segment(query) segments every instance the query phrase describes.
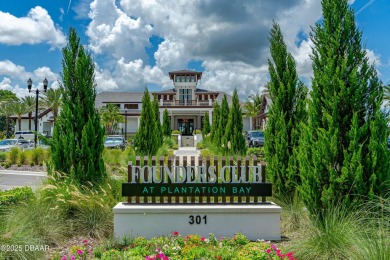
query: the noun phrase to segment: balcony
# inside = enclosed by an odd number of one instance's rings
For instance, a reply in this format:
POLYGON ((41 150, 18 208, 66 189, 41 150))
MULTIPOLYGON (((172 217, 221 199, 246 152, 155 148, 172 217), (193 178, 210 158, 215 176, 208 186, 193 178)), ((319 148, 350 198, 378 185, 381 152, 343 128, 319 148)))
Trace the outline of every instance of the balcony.
POLYGON ((160 106, 182 106, 187 107, 206 106, 213 106, 214 102, 213 100, 164 100, 160 99, 160 106))

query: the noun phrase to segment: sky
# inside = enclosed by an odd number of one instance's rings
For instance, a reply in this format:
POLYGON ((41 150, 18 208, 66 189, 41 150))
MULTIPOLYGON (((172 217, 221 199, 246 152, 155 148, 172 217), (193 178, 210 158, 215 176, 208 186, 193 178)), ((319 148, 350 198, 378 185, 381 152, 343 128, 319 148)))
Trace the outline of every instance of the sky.
MULTIPOLYGON (((67 44, 67 36, 70 26, 75 28, 83 44, 93 57, 95 64, 95 77, 97 92, 110 91, 141 91, 147 86, 151 92, 174 87, 168 76, 169 71, 188 69, 204 72, 198 87, 215 91, 223 91, 231 95, 236 87, 241 99, 261 91, 269 78, 267 61, 270 57, 268 36, 273 20, 280 24, 288 50, 296 59, 298 75, 309 86, 313 75, 310 56, 312 43, 309 37, 312 26, 321 19, 321 0, 193 0, 59 0, 52 1, 42 0, 20 0, 16 1, 2 0, 0 4, 0 89, 12 90, 19 98, 28 95, 26 82, 30 77, 33 81, 33 87, 42 87, 42 82, 45 77, 49 80, 50 87, 57 88, 61 79, 62 63, 62 48, 67 44)), ((390 24, 390 0, 349 0, 349 4, 354 11, 358 28, 363 32, 362 41, 370 61, 375 65, 381 80, 386 84, 390 84, 390 35, 388 31, 390 24)))

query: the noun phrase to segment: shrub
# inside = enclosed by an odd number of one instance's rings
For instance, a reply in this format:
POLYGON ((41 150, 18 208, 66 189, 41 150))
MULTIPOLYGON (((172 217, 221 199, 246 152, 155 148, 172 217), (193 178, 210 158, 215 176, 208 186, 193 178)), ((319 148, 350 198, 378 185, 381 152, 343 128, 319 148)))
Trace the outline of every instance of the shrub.
POLYGON ((172 135, 180 134, 182 133, 178 130, 173 130, 172 133, 172 135))
POLYGON ((2 191, 0 189, 0 207, 5 206, 17 204, 22 202, 26 202, 32 198, 34 197, 34 193, 32 191, 31 187, 21 187, 19 188, 15 188, 10 190, 2 191))
POLYGON ((198 142, 196 146, 197 149, 203 149, 203 143, 202 142, 198 142))
POLYGON ((356 259, 356 253, 358 250, 358 245, 363 233, 363 217, 362 212, 360 212, 355 209, 339 206, 335 206, 330 208, 320 216, 313 217, 304 231, 305 235, 292 246, 292 248, 296 253, 297 259, 356 259))
POLYGON ((8 162, 11 164, 16 164, 17 161, 19 156, 20 150, 19 148, 15 147, 11 148, 11 149, 8 154, 8 162))
POLYGON ((193 131, 193 134, 202 134, 202 131, 198 129, 197 129, 193 131))
POLYGON ((45 158, 45 151, 41 148, 39 147, 32 150, 31 159, 31 161, 36 165, 38 165, 42 163, 45 158))
POLYGON ((253 155, 259 157, 264 157, 264 147, 254 147, 252 148, 248 148, 246 154, 246 155, 253 156, 253 155))
POLYGON ((175 140, 175 139, 170 136, 171 137, 165 137, 164 139, 164 143, 166 143, 170 149, 171 148, 178 142, 175 140))
POLYGON ((178 148, 178 144, 174 144, 172 147, 172 149, 177 150, 178 148))
POLYGON ((0 162, 5 162, 7 158, 7 153, 5 152, 0 152, 0 162))
POLYGON ((27 161, 28 157, 26 151, 21 151, 19 155, 19 162, 22 166, 23 165, 27 164, 27 161))

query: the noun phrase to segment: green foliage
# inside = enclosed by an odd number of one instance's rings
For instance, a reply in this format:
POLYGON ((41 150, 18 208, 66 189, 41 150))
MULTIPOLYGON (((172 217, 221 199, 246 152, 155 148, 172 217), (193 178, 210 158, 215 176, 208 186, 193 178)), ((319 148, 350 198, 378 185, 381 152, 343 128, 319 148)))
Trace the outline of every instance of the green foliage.
POLYGON ((8 162, 11 164, 16 164, 18 160, 19 156, 19 155, 21 151, 18 147, 12 147, 8 153, 8 162))
POLYGON ((27 155, 26 151, 21 151, 19 155, 19 163, 22 165, 26 165, 28 160, 28 153, 27 155))
POLYGON ((7 153, 5 152, 0 152, 0 162, 2 162, 6 161, 7 157, 7 153))
POLYGON ((134 145, 138 154, 143 155, 156 155, 158 150, 161 145, 161 141, 157 140, 161 137, 161 130, 158 129, 159 121, 155 114, 155 107, 150 99, 150 95, 147 88, 146 88, 143 95, 142 104, 142 108, 139 127, 134 139, 134 145))
POLYGON ((95 108, 95 100, 96 94, 94 78, 94 63, 90 54, 85 51, 75 30, 72 27, 69 31, 69 40, 67 46, 62 50, 63 56, 62 64, 63 64, 62 80, 63 94, 63 104, 62 109, 55 126, 52 141, 52 159, 55 170, 69 174, 80 183, 93 182, 98 182, 104 179, 106 175, 102 157, 103 149, 104 127, 102 127, 100 117, 95 108))
POLYGON ((32 191, 31 187, 22 187, 18 188, 14 188, 10 190, 0 191, 0 207, 5 206, 13 205, 21 203, 25 203, 27 202, 34 197, 34 193, 32 191))
POLYGON ((206 111, 204 116, 203 119, 203 127, 202 132, 203 138, 207 136, 210 132, 211 128, 210 130, 210 124, 209 113, 210 112, 206 111))
POLYGON ((180 134, 180 131, 178 130, 173 130, 172 133, 172 135, 176 134, 180 134))
POLYGON ((155 119, 155 129, 156 141, 158 145, 158 148, 160 148, 163 143, 163 131, 161 123, 160 118, 159 104, 156 96, 154 96, 154 99, 152 103, 153 111, 155 119))
POLYGON ((299 168, 297 157, 300 132, 299 123, 306 121, 305 98, 307 91, 306 87, 299 81, 294 58, 287 51, 279 25, 274 22, 273 27, 270 32, 270 49, 273 62, 270 60, 268 61, 271 80, 268 86, 272 105, 268 113, 268 117, 267 126, 265 132, 265 152, 267 164, 267 174, 270 180, 273 184, 273 188, 276 193, 282 196, 288 196, 292 197, 300 180, 298 172, 299 168))
POLYGON ((250 95, 248 99, 244 104, 244 108, 246 111, 246 115, 247 117, 251 117, 252 121, 252 126, 254 130, 256 126, 256 116, 258 116, 260 112, 260 110, 262 103, 262 96, 258 93, 257 93, 253 95, 250 95))
POLYGON ((215 101, 214 104, 213 109, 212 122, 210 132, 210 139, 214 142, 216 142, 216 133, 218 130, 218 124, 221 111, 220 105, 219 105, 217 101, 215 101))
POLYGON ((202 131, 198 129, 197 129, 193 131, 193 134, 202 134, 202 131))
POLYGON ((143 237, 138 237, 134 239, 123 239, 123 241, 117 241, 97 248, 94 253, 97 259, 183 259, 212 259, 229 260, 233 259, 238 260, 252 260, 256 259, 260 260, 273 259, 293 259, 291 252, 284 254, 275 246, 265 242, 251 242, 242 234, 237 234, 231 238, 224 238, 216 239, 212 233, 207 237, 202 237, 199 235, 189 235, 182 237, 179 233, 175 231, 171 235, 167 236, 154 237, 148 240, 143 237))
POLYGON ((196 148, 199 149, 203 149, 203 142, 199 142, 196 144, 196 148))
POLYGON ((248 148, 246 152, 246 155, 253 156, 253 155, 259 157, 257 158, 262 158, 263 161, 264 157, 263 159, 264 155, 264 147, 251 147, 253 148, 248 148))
POLYGON ((61 87, 57 89, 49 88, 40 98, 40 107, 49 108, 53 111, 53 118, 55 124, 57 118, 59 109, 62 105, 63 99, 63 93, 64 89, 61 87))
POLYGON ((31 155, 31 163, 32 161, 35 165, 39 165, 42 164, 45 159, 45 150, 39 147, 34 149, 33 148, 31 155))
POLYGON ((108 134, 114 134, 118 129, 118 124, 124 122, 124 118, 121 114, 117 105, 113 104, 107 104, 107 105, 101 108, 101 119, 102 123, 105 127, 107 135, 108 134))
POLYGON ((169 116, 168 111, 169 110, 165 109, 163 115, 163 127, 162 125, 163 135, 166 136, 170 136, 171 134, 171 121, 169 116))
POLYGON ((213 139, 212 140, 215 145, 220 146, 223 144, 222 139, 225 133, 226 127, 228 122, 229 114, 229 106, 228 104, 226 95, 225 94, 222 100, 220 112, 218 116, 218 126, 217 126, 213 135, 213 139))
MULTIPOLYGON (((228 120, 226 125, 221 124, 221 129, 226 129, 224 132, 223 139, 222 143, 224 144, 224 149, 230 153, 242 155, 246 153, 246 148, 245 139, 243 135, 243 128, 242 113, 238 96, 236 88, 233 94, 232 102, 232 106, 229 113, 228 120)), ((222 106, 223 108, 223 101, 222 106)))
POLYGON ((349 6, 346 0, 330 0, 322 2, 324 20, 316 24, 310 36, 315 45, 313 49, 313 68, 314 76, 312 84, 311 100, 309 102, 309 119, 307 124, 302 124, 302 138, 300 142, 299 160, 300 164, 300 174, 302 181, 301 193, 309 212, 313 215, 324 215, 333 204, 341 202, 346 205, 374 195, 382 195, 390 189, 390 160, 386 145, 387 131, 386 121, 381 110, 383 88, 377 76, 374 66, 370 65, 366 56, 366 51, 361 42, 362 33, 357 29, 353 11, 349 6))

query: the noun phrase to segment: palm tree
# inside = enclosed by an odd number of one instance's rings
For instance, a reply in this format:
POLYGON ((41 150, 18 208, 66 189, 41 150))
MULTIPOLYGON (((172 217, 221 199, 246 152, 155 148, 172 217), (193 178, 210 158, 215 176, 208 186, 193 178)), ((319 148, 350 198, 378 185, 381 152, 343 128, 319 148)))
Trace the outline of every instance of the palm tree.
POLYGON ((29 124, 29 130, 31 130, 31 123, 32 113, 35 109, 36 101, 34 97, 32 96, 27 96, 23 98, 21 100, 24 104, 26 108, 27 114, 28 112, 29 124))
POLYGON ((102 123, 106 128, 106 133, 111 134, 113 134, 117 128, 118 123, 120 123, 124 121, 124 117, 120 114, 119 107, 113 104, 107 104, 107 105, 101 108, 101 119, 102 123))
POLYGON ((61 88, 55 89, 51 88, 46 91, 43 96, 40 97, 40 102, 42 107, 50 108, 53 112, 53 119, 55 125, 55 123, 60 106, 61 108, 62 102, 62 97, 63 89, 61 88))
POLYGON ((12 109, 13 113, 17 115, 18 117, 18 130, 21 131, 21 116, 27 112, 27 110, 25 105, 20 99, 19 101, 13 102, 12 103, 12 109))
POLYGON ((247 112, 247 116, 251 117, 252 119, 252 128, 255 128, 256 116, 259 114, 262 102, 262 96, 258 93, 257 93, 253 95, 250 95, 248 99, 244 104, 244 108, 247 112))
POLYGON ((9 117, 13 114, 12 107, 12 103, 13 101, 17 101, 18 99, 14 93, 8 90, 0 90, 0 115, 4 118, 0 118, 1 123, 4 123, 5 127, 6 135, 7 139, 9 136, 9 117))

